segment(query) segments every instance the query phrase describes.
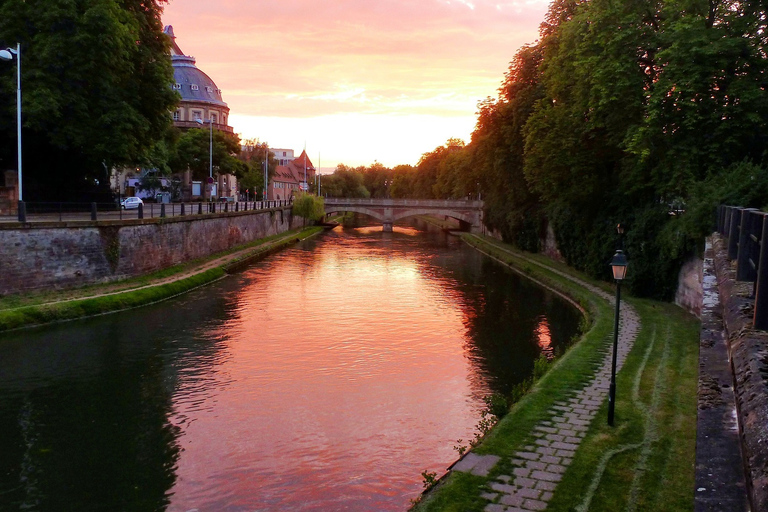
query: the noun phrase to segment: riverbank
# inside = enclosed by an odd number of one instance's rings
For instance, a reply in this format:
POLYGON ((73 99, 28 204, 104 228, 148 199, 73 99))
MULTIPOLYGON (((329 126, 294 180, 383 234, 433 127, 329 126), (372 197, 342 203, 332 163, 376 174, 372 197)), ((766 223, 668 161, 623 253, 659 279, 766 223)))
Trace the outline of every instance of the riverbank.
POLYGON ((102 285, 97 285, 71 290, 4 297, 0 299, 0 332, 20 328, 115 312, 146 305, 171 298, 222 278, 228 273, 267 256, 287 246, 314 235, 322 231, 323 227, 311 226, 264 238, 224 251, 144 276, 102 285))
POLYGON ((524 254, 493 239, 464 234, 463 240, 514 269, 570 296, 588 314, 590 325, 580 341, 567 351, 536 384, 468 455, 455 465, 450 473, 413 508, 418 511, 592 510, 693 510, 699 321, 675 305, 625 297, 622 302, 615 427, 607 426, 607 393, 613 326, 613 290, 541 255, 524 254))

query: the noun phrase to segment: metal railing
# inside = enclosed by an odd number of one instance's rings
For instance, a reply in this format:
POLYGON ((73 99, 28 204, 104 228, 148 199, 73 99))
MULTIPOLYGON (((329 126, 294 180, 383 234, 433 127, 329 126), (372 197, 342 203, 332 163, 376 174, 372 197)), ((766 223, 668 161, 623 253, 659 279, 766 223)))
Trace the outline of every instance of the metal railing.
POLYGON ((0 216, 0 221, 9 222, 67 222, 159 218, 255 211, 291 206, 293 200, 274 200, 270 201, 199 202, 181 203, 141 203, 136 207, 128 209, 121 207, 119 203, 41 202, 21 202, 18 209, 0 216))
POLYGON ((727 239, 727 247, 728 259, 736 261, 736 279, 742 281, 753 282, 754 311, 753 322, 755 329, 768 330, 768 224, 766 220, 768 214, 753 208, 721 205, 718 209, 717 222, 717 231, 727 239))

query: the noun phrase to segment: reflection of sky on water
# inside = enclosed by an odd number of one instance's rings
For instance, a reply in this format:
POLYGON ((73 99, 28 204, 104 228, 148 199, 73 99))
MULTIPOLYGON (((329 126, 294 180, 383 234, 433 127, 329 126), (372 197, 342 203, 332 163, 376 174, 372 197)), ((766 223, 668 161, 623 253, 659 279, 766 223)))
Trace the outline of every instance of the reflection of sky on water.
POLYGON ((403 510, 421 489, 421 471, 441 471, 455 459, 454 441, 472 437, 483 395, 506 391, 529 374, 533 359, 570 337, 578 317, 553 298, 445 235, 427 237, 410 228, 386 234, 378 227, 336 231, 299 244, 223 281, 158 305, 109 316, 4 337, 0 347, 0 507, 33 499, 39 509, 85 508, 94 499, 105 509, 160 508, 170 499, 168 510, 403 510))

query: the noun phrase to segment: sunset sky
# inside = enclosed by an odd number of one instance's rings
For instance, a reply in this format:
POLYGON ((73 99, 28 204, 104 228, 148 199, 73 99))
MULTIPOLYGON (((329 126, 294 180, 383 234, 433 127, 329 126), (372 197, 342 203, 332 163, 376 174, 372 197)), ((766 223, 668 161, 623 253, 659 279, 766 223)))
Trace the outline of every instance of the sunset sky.
POLYGON ((314 163, 329 171, 339 163, 355 166, 379 162, 385 165, 416 164, 420 156, 454 137, 468 140, 475 123, 477 102, 495 94, 518 47, 534 41, 550 0, 256 0, 170 0, 163 16, 164 25, 173 25, 178 44, 216 82, 231 110, 229 123, 242 138, 257 138, 275 147, 306 150, 314 163))

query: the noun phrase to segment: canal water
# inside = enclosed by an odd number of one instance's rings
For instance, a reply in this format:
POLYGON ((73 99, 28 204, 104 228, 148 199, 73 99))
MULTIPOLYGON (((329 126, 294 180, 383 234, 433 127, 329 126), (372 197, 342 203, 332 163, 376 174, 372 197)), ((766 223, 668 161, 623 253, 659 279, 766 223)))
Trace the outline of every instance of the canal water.
POLYGON ((575 335, 580 316, 571 306, 445 234, 398 227, 390 234, 378 228, 339 228, 288 249, 219 282, 166 302, 120 313, 0 336, 0 510, 336 511, 405 510, 422 489, 422 471, 442 472, 458 457, 453 445, 469 444, 486 395, 506 392, 531 373, 534 358, 552 351, 575 335))

